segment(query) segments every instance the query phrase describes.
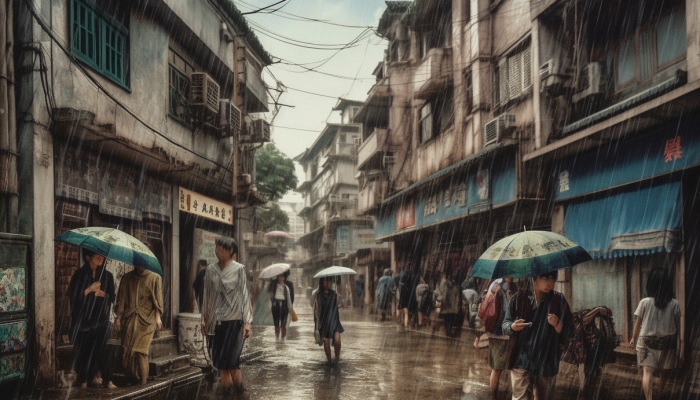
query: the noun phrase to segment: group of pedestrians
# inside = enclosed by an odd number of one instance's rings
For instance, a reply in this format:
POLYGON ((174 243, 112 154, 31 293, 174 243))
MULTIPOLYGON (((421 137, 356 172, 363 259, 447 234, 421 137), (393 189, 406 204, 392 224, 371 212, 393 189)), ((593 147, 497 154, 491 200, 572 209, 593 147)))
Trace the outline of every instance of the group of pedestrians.
POLYGON ((116 297, 114 276, 104 267, 105 257, 83 248, 84 265, 72 275, 68 290, 71 309, 70 339, 74 346, 74 355, 72 368, 78 375, 74 385, 85 388, 90 384, 107 388, 116 388, 112 380, 112 368, 114 352, 107 349, 107 342, 111 335, 112 328, 120 333, 122 353, 121 364, 134 380, 141 384, 146 384, 148 376, 148 355, 149 347, 155 331, 163 328, 161 318, 163 311, 162 283, 159 275, 140 267, 136 267, 122 277, 116 297), (113 306, 116 317, 113 324, 109 319, 113 306))

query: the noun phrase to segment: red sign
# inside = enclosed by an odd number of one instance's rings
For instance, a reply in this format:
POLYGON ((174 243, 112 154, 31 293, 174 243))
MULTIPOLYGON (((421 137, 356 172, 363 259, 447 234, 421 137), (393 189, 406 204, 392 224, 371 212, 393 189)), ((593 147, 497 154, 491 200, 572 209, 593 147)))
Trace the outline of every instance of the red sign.
POLYGON ((665 162, 669 162, 677 159, 681 159, 682 155, 681 136, 677 136, 677 137, 667 140, 665 146, 664 152, 665 162))
POLYGON ((399 230, 406 228, 411 227, 415 225, 415 212, 414 203, 412 199, 403 203, 397 208, 396 215, 396 229, 399 230))

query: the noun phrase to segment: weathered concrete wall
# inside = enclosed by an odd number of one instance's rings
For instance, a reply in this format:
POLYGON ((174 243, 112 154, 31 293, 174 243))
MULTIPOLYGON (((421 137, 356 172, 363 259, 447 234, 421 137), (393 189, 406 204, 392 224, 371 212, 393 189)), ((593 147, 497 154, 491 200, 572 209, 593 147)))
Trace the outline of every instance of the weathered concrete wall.
POLYGON ((506 52, 518 39, 525 37, 530 30, 531 26, 531 21, 529 17, 530 9, 530 0, 502 0, 492 16, 493 22, 492 32, 493 56, 499 56, 506 52))
POLYGON ((700 80, 700 2, 696 0, 686 0, 686 25, 687 29, 686 42, 687 50, 686 54, 688 78, 688 82, 700 80))

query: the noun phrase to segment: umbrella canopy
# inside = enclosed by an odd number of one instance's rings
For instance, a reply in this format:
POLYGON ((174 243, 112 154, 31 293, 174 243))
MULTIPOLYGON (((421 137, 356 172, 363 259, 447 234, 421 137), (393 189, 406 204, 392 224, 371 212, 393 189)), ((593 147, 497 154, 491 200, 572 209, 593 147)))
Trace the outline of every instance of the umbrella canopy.
POLYGON ((269 266, 263 269, 260 273, 258 277, 260 279, 273 279, 287 271, 291 268, 290 264, 284 263, 277 263, 269 266))
POLYGON ((320 271, 312 278, 319 278, 331 276, 348 275, 353 275, 357 273, 350 268, 339 266, 331 266, 320 271))
POLYGON ((549 231, 526 231, 509 236, 498 241, 486 250, 473 266, 470 275, 476 277, 489 279, 505 277, 517 278, 538 276, 550 273, 560 269, 567 268, 592 259, 586 250, 567 237, 549 231))
POLYGON ((85 248, 108 258, 126 263, 137 267, 141 267, 154 272, 162 276, 162 268, 158 260, 149 248, 143 243, 134 237, 117 229, 104 227, 87 227, 83 228, 79 228, 64 232, 55 238, 55 241, 68 243, 85 248))
POLYGON ((265 233, 264 236, 273 237, 278 237, 288 239, 292 238, 291 237, 289 234, 283 231, 272 231, 265 233))

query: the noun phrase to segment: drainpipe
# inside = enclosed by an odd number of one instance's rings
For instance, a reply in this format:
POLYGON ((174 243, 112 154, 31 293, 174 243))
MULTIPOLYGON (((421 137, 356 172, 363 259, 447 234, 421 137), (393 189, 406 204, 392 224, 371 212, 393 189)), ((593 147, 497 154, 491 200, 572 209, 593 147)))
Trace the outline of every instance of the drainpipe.
POLYGON ((18 189, 17 166, 17 149, 14 78, 13 33, 13 14, 12 2, 0 0, 0 21, 5 21, 5 28, 0 30, 0 194, 4 195, 0 200, 0 229, 12 233, 18 233, 18 189))

